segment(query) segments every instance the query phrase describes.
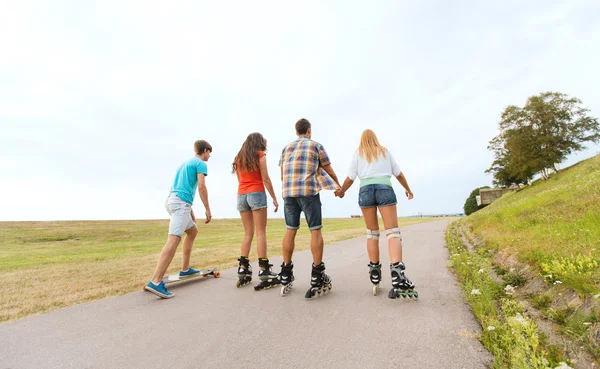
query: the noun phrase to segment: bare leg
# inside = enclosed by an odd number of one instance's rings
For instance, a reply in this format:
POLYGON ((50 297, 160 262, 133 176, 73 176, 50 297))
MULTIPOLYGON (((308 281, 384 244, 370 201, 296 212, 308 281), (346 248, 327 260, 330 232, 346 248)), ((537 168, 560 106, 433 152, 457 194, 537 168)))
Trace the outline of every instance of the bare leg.
POLYGON ((198 233, 198 228, 195 226, 185 231, 186 235, 183 242, 182 259, 182 271, 188 270, 190 266, 190 259, 193 245, 196 237, 198 233))
POLYGON ((155 283, 160 283, 164 277, 165 274, 175 254, 176 250, 178 246, 181 241, 181 237, 173 235, 168 235, 168 239, 166 243, 160 253, 159 257, 152 281, 155 283))
POLYGON ((324 245, 324 241, 322 235, 322 229, 311 230, 311 252, 313 256, 313 264, 317 266, 322 262, 323 253, 324 245))
POLYGON ((291 263, 293 253, 295 245, 295 237, 298 230, 291 229, 287 229, 284 238, 282 242, 282 248, 283 260, 285 264, 291 263))
MULTIPOLYGON (((398 226, 397 210, 396 205, 382 207, 380 207, 379 210, 382 216, 384 224, 384 227, 386 230, 399 227, 398 226)), ((388 246, 390 257, 390 261, 393 263, 402 262, 402 242, 400 238, 388 238, 388 246)))
POLYGON ((252 211, 252 214, 256 231, 257 239, 257 252, 259 258, 267 258, 267 244, 266 235, 267 213, 267 208, 254 211, 252 211))
MULTIPOLYGON (((366 228, 373 231, 375 230, 379 230, 379 225, 377 215, 377 207, 373 207, 369 208, 361 208, 365 222, 366 228)), ((379 262, 380 255, 379 252, 379 240, 373 239, 367 239, 367 249, 370 261, 376 264, 379 262)))
POLYGON ((240 255, 248 258, 252 244, 254 233, 254 225, 253 216, 251 211, 240 212, 244 229, 244 236, 241 247, 240 255))

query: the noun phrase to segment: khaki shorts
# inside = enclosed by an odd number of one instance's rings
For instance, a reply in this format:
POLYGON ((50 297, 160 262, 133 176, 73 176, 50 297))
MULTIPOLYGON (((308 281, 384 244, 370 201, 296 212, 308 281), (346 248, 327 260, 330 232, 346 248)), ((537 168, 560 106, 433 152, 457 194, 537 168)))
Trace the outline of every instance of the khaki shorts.
POLYGON ((165 204, 166 211, 171 215, 169 226, 169 235, 173 235, 182 237, 184 232, 197 225, 192 221, 191 214, 192 205, 182 201, 179 197, 174 194, 170 194, 165 204))

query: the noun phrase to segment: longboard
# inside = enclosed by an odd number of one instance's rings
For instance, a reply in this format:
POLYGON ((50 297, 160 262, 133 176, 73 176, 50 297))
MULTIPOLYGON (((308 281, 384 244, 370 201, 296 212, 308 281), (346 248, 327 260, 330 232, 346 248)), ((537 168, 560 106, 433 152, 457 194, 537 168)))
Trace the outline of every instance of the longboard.
POLYGON ((195 279, 202 277, 207 277, 205 276, 211 275, 215 278, 220 278, 220 271, 217 270, 217 268, 210 268, 206 270, 200 270, 199 273, 193 275, 180 277, 178 273, 172 275, 166 276, 163 280, 164 283, 167 284, 180 281, 185 281, 195 279))

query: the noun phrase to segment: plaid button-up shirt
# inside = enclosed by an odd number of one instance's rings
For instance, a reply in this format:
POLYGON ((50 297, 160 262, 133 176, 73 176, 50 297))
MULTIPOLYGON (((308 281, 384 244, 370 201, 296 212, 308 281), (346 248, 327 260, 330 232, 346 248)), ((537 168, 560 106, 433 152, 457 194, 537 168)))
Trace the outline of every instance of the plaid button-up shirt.
POLYGON ((314 196, 322 190, 335 190, 338 188, 334 181, 323 168, 330 164, 330 160, 323 146, 316 142, 305 137, 302 137, 290 143, 283 149, 279 164, 282 168, 283 179, 282 180, 282 197, 307 197, 314 196))

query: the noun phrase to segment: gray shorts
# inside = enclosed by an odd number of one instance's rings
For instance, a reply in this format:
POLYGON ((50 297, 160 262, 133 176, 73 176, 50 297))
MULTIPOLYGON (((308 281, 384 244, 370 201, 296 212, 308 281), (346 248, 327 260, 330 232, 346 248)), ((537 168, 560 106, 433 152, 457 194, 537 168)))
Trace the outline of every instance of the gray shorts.
POLYGON ((165 206, 167 211, 171 216, 169 227, 169 235, 173 235, 181 237, 185 231, 196 226, 196 224, 192 221, 191 214, 192 205, 182 201, 179 197, 174 194, 170 194, 166 201, 165 206))
POLYGON ((240 212, 251 211, 267 208, 267 198, 265 192, 252 192, 247 194, 238 194, 237 199, 237 210, 240 212))

